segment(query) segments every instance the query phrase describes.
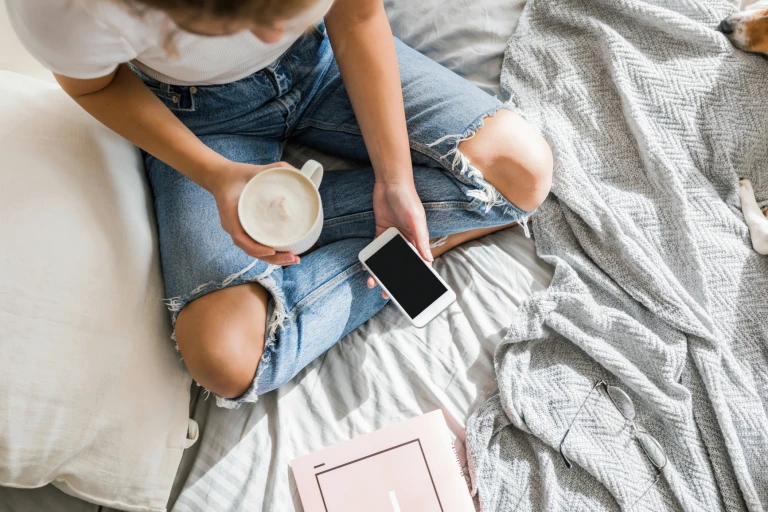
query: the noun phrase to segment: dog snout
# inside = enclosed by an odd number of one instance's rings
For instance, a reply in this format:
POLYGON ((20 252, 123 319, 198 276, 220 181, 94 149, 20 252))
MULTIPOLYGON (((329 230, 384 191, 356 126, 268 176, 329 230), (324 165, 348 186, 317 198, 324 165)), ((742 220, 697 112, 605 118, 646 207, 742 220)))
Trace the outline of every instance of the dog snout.
POLYGON ((731 34, 735 31, 734 24, 730 18, 724 18, 720 23, 717 28, 718 31, 726 35, 731 34))

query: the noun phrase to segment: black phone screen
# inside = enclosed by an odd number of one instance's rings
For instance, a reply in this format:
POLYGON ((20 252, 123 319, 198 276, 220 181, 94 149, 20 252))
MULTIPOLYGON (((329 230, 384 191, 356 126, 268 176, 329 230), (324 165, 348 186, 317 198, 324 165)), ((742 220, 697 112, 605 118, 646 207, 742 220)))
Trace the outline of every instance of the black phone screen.
POLYGON ((374 254, 366 260, 366 265, 411 318, 415 318, 420 314, 447 291, 445 287, 430 270, 425 263, 400 235, 397 235, 374 254))

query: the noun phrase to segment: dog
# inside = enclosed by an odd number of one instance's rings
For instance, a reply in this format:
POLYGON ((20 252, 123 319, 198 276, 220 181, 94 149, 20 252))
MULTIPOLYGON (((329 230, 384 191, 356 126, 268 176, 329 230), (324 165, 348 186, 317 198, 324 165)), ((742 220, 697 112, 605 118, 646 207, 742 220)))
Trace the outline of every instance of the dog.
POLYGON ((749 5, 743 10, 727 17, 721 21, 716 29, 722 33, 730 40, 733 45, 742 50, 753 53, 768 55, 768 0, 760 0, 749 5))
MULTIPOLYGON (((730 41, 736 47, 747 52, 762 54, 768 56, 768 0, 760 0, 748 6, 743 10, 723 19, 716 29, 723 33, 730 41)), ((753 247, 757 253, 764 255, 768 254, 768 207, 760 209, 756 200, 753 188, 749 180, 741 179, 739 183, 739 196, 745 220, 748 226, 753 247)))

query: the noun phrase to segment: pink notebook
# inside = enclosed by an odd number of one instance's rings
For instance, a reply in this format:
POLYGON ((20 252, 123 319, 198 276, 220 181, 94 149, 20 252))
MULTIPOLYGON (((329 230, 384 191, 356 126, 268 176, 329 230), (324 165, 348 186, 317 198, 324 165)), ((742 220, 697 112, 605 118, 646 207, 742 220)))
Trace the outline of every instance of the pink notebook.
POLYGON ((351 440, 294 460, 291 465, 305 512, 475 512, 474 507, 454 451, 451 436, 442 412, 438 410, 402 423, 351 440))

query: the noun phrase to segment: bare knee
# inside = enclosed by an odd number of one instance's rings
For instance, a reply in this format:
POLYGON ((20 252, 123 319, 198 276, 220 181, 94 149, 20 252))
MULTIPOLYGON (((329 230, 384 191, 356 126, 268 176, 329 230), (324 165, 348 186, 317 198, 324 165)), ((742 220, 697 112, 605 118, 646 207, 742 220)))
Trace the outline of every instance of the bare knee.
POLYGON ((268 293, 256 283, 224 289, 204 296, 188 304, 179 314, 176 324, 176 336, 180 352, 192 377, 203 387, 223 397, 235 398, 244 394, 251 386, 264 350, 268 293))
POLYGON ((547 142, 536 130, 517 114, 507 110, 501 110, 493 116, 487 118, 482 128, 471 138, 461 142, 459 149, 495 188, 511 202, 524 211, 533 211, 546 199, 551 187, 553 170, 553 155, 547 142))

